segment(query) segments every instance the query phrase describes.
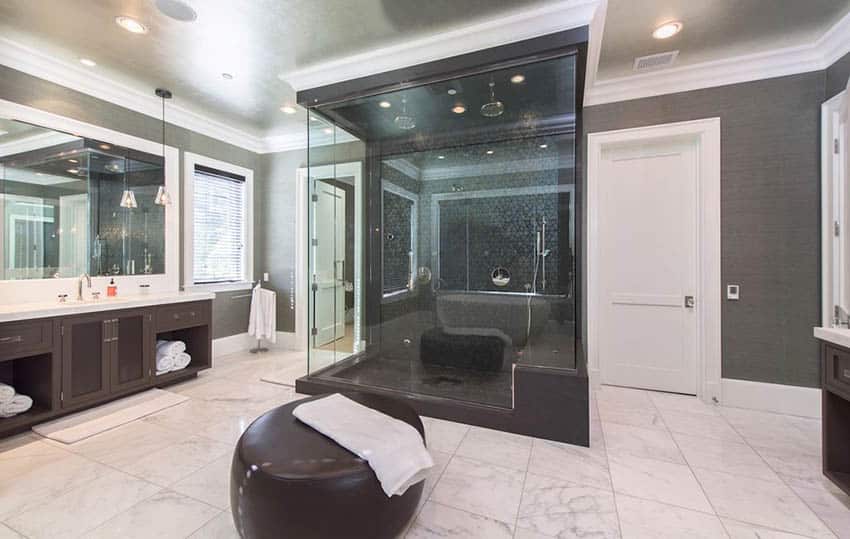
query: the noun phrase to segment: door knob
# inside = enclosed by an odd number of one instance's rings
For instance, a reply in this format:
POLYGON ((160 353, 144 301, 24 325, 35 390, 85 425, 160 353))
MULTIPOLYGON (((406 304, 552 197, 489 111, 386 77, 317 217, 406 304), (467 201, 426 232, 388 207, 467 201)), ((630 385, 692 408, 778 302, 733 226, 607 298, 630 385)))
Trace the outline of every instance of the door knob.
POLYGON ((684 307, 689 308, 694 308, 695 306, 695 300, 694 296, 690 295, 688 295, 684 297, 684 307))

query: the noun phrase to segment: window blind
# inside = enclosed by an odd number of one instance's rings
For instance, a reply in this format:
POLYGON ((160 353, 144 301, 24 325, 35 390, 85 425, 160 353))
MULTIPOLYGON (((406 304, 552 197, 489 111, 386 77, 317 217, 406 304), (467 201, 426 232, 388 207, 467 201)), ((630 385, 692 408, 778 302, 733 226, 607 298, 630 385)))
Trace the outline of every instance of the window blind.
POLYGON ((240 281, 244 279, 245 235, 245 178, 196 165, 194 175, 193 214, 193 283, 198 284, 240 281))

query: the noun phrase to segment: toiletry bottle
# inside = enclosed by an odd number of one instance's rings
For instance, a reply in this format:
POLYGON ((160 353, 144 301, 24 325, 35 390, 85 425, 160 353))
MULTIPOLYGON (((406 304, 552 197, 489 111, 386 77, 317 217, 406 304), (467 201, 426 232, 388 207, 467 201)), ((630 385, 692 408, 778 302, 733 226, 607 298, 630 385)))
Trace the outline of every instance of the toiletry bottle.
POLYGON ((115 282, 113 277, 110 281, 109 285, 107 287, 107 296, 109 297, 113 297, 117 296, 117 286, 115 282))

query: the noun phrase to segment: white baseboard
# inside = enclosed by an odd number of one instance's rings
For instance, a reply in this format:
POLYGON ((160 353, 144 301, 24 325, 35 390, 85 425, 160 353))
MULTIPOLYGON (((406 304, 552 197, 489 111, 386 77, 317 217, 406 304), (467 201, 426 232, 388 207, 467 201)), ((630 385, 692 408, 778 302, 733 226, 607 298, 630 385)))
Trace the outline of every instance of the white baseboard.
POLYGON ((242 351, 248 351, 256 342, 247 332, 230 336, 213 339, 212 344, 212 353, 214 358, 242 351))
MULTIPOLYGON (((213 358, 243 351, 247 351, 256 346, 257 342, 255 338, 250 335, 246 332, 230 336, 213 339, 212 344, 213 354, 213 358)), ((276 343, 270 343, 264 340, 262 344, 268 348, 288 350, 304 350, 303 344, 298 342, 295 332, 288 332, 278 331, 276 334, 276 343)))
POLYGON ((817 388, 802 387, 723 378, 721 382, 722 392, 722 405, 726 407, 734 407, 815 418, 821 418, 821 390, 817 388))

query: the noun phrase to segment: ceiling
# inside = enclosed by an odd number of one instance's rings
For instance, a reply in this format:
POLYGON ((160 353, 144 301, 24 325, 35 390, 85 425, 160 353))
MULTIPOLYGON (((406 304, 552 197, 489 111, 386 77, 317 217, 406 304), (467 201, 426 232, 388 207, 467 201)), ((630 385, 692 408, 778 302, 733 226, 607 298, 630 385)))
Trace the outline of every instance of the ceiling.
MULTIPOLYGON (((74 67, 82 76, 103 77, 150 96, 157 86, 172 89, 175 105, 255 138, 282 137, 306 132, 306 112, 298 106, 291 116, 280 111, 280 106, 295 103, 295 91, 278 75, 299 72, 381 48, 400 46, 453 31, 461 33, 444 39, 442 52, 460 51, 478 36, 464 40, 462 28, 536 10, 593 4, 592 0, 184 0, 198 12, 196 22, 178 22, 159 11, 154 0, 1 0, 0 5, 0 37, 74 67), (117 15, 130 15, 150 27, 147 35, 133 35, 113 23, 117 15), (98 66, 88 69, 77 62, 82 56, 96 61, 98 66), (225 71, 235 77, 229 81, 221 76, 225 71)), ((676 49, 680 51, 675 66, 685 66, 739 55, 813 43, 850 10, 850 0, 608 0, 596 82, 631 75, 634 57, 676 49), (669 40, 658 41, 649 37, 654 26, 672 19, 682 20, 685 30, 669 40)))
POLYGON ((633 75, 634 59, 639 56, 679 50, 675 65, 683 66, 772 50, 810 44, 822 36, 843 16, 850 12, 850 0, 608 0, 608 5, 597 80, 633 75), (683 22, 683 29, 677 36, 664 40, 657 40, 651 37, 652 30, 661 24, 676 20, 683 22))
POLYGON ((278 108, 295 101, 295 91, 277 75, 336 58, 443 31, 538 4, 544 0, 318 0, 186 0, 197 12, 197 21, 187 23, 171 19, 159 11, 154 0, 3 0, 0 4, 0 35, 24 45, 76 64, 81 56, 98 62, 94 70, 124 84, 150 90, 163 85, 174 92, 175 103, 257 136, 268 136, 286 132, 289 127, 304 125, 305 115, 301 109, 296 115, 285 115, 278 108), (132 16, 150 27, 147 35, 134 35, 114 24, 117 15, 132 16), (221 77, 223 71, 235 75, 231 81, 221 77))

